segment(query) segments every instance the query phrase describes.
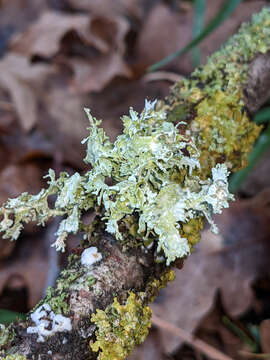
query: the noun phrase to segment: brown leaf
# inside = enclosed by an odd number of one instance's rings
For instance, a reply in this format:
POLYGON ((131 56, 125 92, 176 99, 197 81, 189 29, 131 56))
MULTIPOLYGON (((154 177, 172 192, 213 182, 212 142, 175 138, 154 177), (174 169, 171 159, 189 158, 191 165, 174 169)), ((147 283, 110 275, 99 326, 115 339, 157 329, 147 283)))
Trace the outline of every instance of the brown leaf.
POLYGON ((46 65, 33 65, 29 64, 26 58, 22 56, 13 54, 8 54, 0 63, 0 70, 1 74, 0 79, 0 87, 9 92, 22 127, 25 131, 29 131, 35 124, 37 120, 37 111, 38 101, 36 92, 42 81, 48 74, 53 72, 53 68, 46 65))
POLYGON ((11 52, 19 53, 31 58, 32 56, 37 55, 47 58, 49 58, 58 52, 61 40, 66 33, 71 30, 75 30, 83 40, 90 44, 94 39, 88 31, 89 23, 89 16, 85 15, 64 15, 60 13, 51 11, 47 11, 42 14, 42 16, 24 32, 15 36, 10 45, 11 52))
POLYGON ((115 1, 107 0, 67 0, 68 4, 75 9, 80 10, 84 10, 89 11, 100 14, 105 14, 109 15, 114 14, 122 14, 135 17, 139 17, 142 16, 143 9, 142 8, 143 2, 140 0, 113 0, 115 1))
POLYGON ((112 53, 107 56, 103 56, 99 59, 90 63, 78 59, 70 60, 69 63, 71 64, 74 71, 74 78, 71 83, 71 90, 75 92, 82 93, 93 91, 98 92, 102 90, 114 77, 118 76, 131 77, 131 72, 127 66, 124 62, 121 56, 117 53, 112 53))
POLYGON ((0 262, 0 295, 4 288, 14 276, 19 275, 23 278, 24 285, 28 290, 28 302, 29 308, 32 308, 41 298, 43 296, 47 281, 48 267, 48 253, 42 239, 33 237, 33 236, 28 235, 24 237, 22 236, 19 241, 23 243, 19 246, 15 254, 7 260, 0 262))
POLYGON ((125 37, 128 31, 129 27, 128 23, 123 18, 111 16, 107 18, 103 16, 94 16, 91 21, 90 26, 90 32, 98 39, 106 44, 107 49, 104 48, 104 53, 96 56, 88 60, 84 58, 75 57, 74 59, 70 58, 66 61, 72 68, 74 75, 71 81, 71 89, 76 92, 82 93, 92 91, 99 92, 115 77, 131 77, 131 72, 123 59, 123 55, 125 48, 125 37))
POLYGON ((128 23, 122 18, 118 16, 112 16, 108 17, 96 15, 88 15, 84 14, 78 15, 66 15, 52 11, 47 11, 33 24, 24 32, 14 37, 10 45, 11 51, 21 54, 30 58, 34 56, 40 56, 46 58, 50 58, 61 50, 62 41, 69 32, 75 32, 77 36, 75 40, 77 43, 80 39, 85 46, 92 46, 102 53, 108 53, 112 47, 118 49, 122 49, 124 37, 128 29, 128 23))
POLYGON ((130 355, 129 354, 128 360, 140 360, 144 359, 151 360, 165 360, 166 358, 164 354, 163 356, 163 350, 160 343, 159 335, 157 330, 151 329, 148 336, 147 337, 143 344, 143 346, 136 346, 135 348, 130 355))
POLYGON ((260 325, 260 334, 262 351, 265 353, 270 353, 270 319, 267 319, 263 321, 262 322, 260 325))
MULTIPOLYGON (((195 252, 188 258, 182 270, 177 272, 176 279, 163 293, 153 306, 154 312, 170 322, 189 332, 193 331, 203 317, 211 309, 215 295, 218 289, 221 291, 222 301, 227 313, 233 316, 243 313, 250 305, 253 297, 250 283, 257 277, 268 272, 268 263, 270 248, 269 240, 270 224, 270 212, 268 206, 270 198, 270 192, 266 191, 255 199, 235 202, 229 209, 223 212, 222 216, 217 217, 216 221, 220 229, 220 235, 216 236, 207 231, 202 232, 202 239, 195 252)), ((161 334, 166 352, 173 352, 179 345, 179 340, 163 332, 161 334)))
POLYGON ((152 10, 143 25, 138 37, 137 49, 138 55, 138 62, 143 63, 146 67, 160 60, 164 57, 174 52, 190 40, 191 32, 190 24, 192 23, 192 13, 190 12, 181 13, 178 11, 173 11, 168 8, 168 6, 161 4, 157 4, 152 10))
POLYGON ((43 100, 45 105, 42 113, 39 119, 39 126, 41 130, 50 140, 55 145, 55 152, 58 152, 60 157, 69 163, 71 163, 76 167, 84 167, 83 160, 85 148, 80 141, 88 135, 87 129, 89 126, 89 122, 83 110, 84 107, 87 106, 88 102, 87 96, 73 94, 65 87, 52 87, 44 96, 43 100))
POLYGON ((39 192, 44 182, 42 179, 43 173, 38 166, 33 163, 27 163, 19 165, 10 165, 8 166, 0 172, 0 204, 4 203, 8 198, 12 198, 17 196, 24 192, 28 192, 34 194, 39 192))

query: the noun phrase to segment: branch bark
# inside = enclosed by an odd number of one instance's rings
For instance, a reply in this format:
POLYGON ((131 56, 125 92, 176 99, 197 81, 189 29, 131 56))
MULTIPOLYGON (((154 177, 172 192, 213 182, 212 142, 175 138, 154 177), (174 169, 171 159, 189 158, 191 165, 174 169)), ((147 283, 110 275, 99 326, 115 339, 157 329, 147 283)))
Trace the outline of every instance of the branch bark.
MULTIPOLYGON (((175 261, 169 268, 164 263, 158 263, 155 254, 155 245, 152 249, 141 248, 125 249, 110 235, 106 233, 103 220, 99 219, 88 237, 80 248, 75 249, 69 259, 69 265, 61 274, 54 289, 49 290, 46 298, 36 307, 46 312, 41 304, 49 304, 54 313, 60 313, 71 322, 71 329, 67 328, 40 338, 38 330, 30 331, 34 324, 33 316, 26 321, 14 323, 7 329, 0 329, 0 333, 6 340, 2 342, 2 359, 60 359, 123 359, 135 344, 143 341, 148 327, 148 303, 154 299, 160 288, 165 286, 168 280, 172 280, 172 267, 182 265, 183 259, 175 261), (81 264, 81 255, 84 249, 90 245, 103 257, 92 266, 88 267, 81 264), (123 331, 127 331, 128 342, 122 342, 123 331), (98 353, 93 345, 98 341, 101 346, 98 353), (128 323, 125 315, 129 312, 132 320, 128 323), (107 325, 107 333, 102 337, 102 331, 107 325), (119 344, 118 349, 109 346, 114 343, 119 344), (140 323, 145 325, 139 328, 140 323), (130 294, 135 294, 135 299, 130 294), (91 314, 97 314, 96 318, 91 314)), ((225 163, 234 172, 245 165, 248 154, 260 131, 259 127, 252 123, 252 114, 270 97, 270 29, 270 12, 266 9, 252 19, 251 23, 242 27, 238 35, 234 36, 223 49, 212 56, 204 67, 200 67, 188 78, 176 84, 168 98, 157 105, 166 109, 168 119, 175 123, 186 121, 201 153, 200 163, 207 179, 214 164, 225 163)), ((42 316, 47 322, 47 328, 51 330, 52 322, 49 311, 42 316)))

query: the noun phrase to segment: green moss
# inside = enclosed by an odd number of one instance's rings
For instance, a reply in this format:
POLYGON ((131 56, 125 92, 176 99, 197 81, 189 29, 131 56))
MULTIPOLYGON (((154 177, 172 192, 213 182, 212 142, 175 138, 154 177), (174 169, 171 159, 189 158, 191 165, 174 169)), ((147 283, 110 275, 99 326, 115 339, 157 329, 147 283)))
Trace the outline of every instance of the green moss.
POLYGON ((126 359, 126 358, 136 344, 142 343, 148 334, 148 330, 151 325, 151 309, 147 306, 143 306, 142 302, 138 299, 137 299, 135 294, 131 292, 127 300, 125 305, 121 305, 115 297, 113 304, 105 309, 105 311, 98 309, 96 313, 91 315, 91 321, 97 325, 96 337, 96 341, 90 344, 91 348, 94 352, 100 351, 98 358, 100 360, 117 360, 126 359))

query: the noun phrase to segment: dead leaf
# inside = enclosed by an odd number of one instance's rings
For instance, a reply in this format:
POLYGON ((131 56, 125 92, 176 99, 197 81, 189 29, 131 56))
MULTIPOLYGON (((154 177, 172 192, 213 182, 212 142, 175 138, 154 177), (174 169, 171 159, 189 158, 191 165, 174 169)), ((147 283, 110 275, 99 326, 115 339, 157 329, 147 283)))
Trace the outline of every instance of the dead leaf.
POLYGON ((125 37, 129 28, 128 22, 123 17, 110 15, 110 17, 95 15, 65 15, 55 12, 50 11, 43 14, 41 18, 35 23, 29 27, 27 31, 17 36, 13 41, 10 47, 12 51, 26 56, 30 59, 37 56, 49 59, 56 55, 55 61, 70 68, 73 75, 70 84, 73 91, 77 91, 81 93, 92 91, 101 91, 115 76, 130 77, 131 73, 127 65, 123 59, 125 48, 125 37))
POLYGON ((39 118, 39 130, 53 143, 55 155, 57 152, 61 163, 64 159, 68 163, 73 165, 78 168, 84 167, 83 159, 85 152, 85 147, 81 144, 81 140, 86 137, 88 133, 89 121, 83 109, 88 106, 88 99, 86 95, 72 94, 65 86, 61 87, 54 86, 45 93, 43 98, 44 106, 39 118))
POLYGON ((28 290, 28 304, 30 309, 42 298, 46 286, 48 270, 48 252, 42 238, 37 238, 28 234, 26 237, 22 236, 18 241, 22 242, 22 246, 18 247, 16 253, 7 260, 0 262, 0 295, 5 287, 9 282, 9 279, 19 274, 22 278, 25 286, 28 290))
POLYGON ((163 350, 160 343, 158 331, 152 328, 151 328, 150 332, 143 344, 143 346, 137 346, 128 357, 128 360, 140 360, 144 359, 151 360, 165 360, 167 359, 163 353, 163 350))
POLYGON ((10 165, 3 169, 0 173, 0 204, 4 203, 8 198, 12 198, 17 196, 24 192, 29 192, 35 194, 39 192, 41 188, 44 183, 42 177, 44 173, 36 164, 32 163, 25 163, 20 165, 10 165))
POLYGON ((84 10, 93 12, 99 14, 105 14, 109 15, 114 14, 122 14, 139 18, 142 16, 144 3, 140 0, 113 0, 115 1, 107 0, 67 0, 68 4, 73 8, 79 10, 84 10))
POLYGON ((267 150, 261 157, 257 162, 245 181, 242 185, 239 190, 244 195, 249 197, 254 196, 265 188, 270 186, 270 176, 269 178, 270 170, 270 150, 267 150), (260 174, 260 176, 257 175, 260 174))
MULTIPOLYGON (((26 31, 15 36, 11 42, 10 47, 11 51, 26 56, 30 58, 36 54, 45 58, 50 58, 58 52, 61 40, 66 33, 71 30, 75 30, 79 35, 89 46, 96 39, 88 32, 90 18, 86 15, 66 15, 52 11, 45 11, 42 15, 35 23, 30 25, 26 31)), ((98 43, 94 45, 98 47, 98 43)))
POLYGON ((9 32, 9 35, 19 31, 23 31, 28 25, 38 17, 40 13, 48 8, 48 2, 43 0, 11 0, 1 0, 0 5, 0 15, 1 33, 4 28, 9 32))
MULTIPOLYGON (((269 272, 268 262, 270 250, 269 236, 270 228, 270 213, 268 205, 270 198, 270 192, 266 191, 255 199, 249 200, 244 200, 233 203, 229 209, 223 212, 222 216, 217 217, 216 221, 220 229, 220 235, 216 236, 207 231, 202 232, 202 239, 195 251, 187 260, 182 270, 176 272, 176 280, 165 289, 152 307, 155 313, 170 322, 189 332, 193 332, 198 324, 211 308, 218 288, 221 292, 222 302, 227 313, 233 316, 237 316, 247 310, 253 298, 251 283, 258 276, 269 272)), ((162 341, 166 352, 171 354, 179 345, 179 340, 161 331, 162 341)))
POLYGON ((27 58, 19 55, 9 54, 0 61, 0 70, 1 74, 0 79, 0 87, 9 92, 22 127, 25 131, 29 131, 35 124, 37 120, 37 110, 38 104, 37 91, 44 78, 53 72, 53 68, 46 65, 33 65, 29 64, 27 58))
POLYGON ((186 12, 182 13, 170 10, 168 6, 162 4, 158 4, 152 9, 144 23, 138 37, 137 46, 137 50, 138 62, 144 64, 145 67, 153 64, 169 54, 174 52, 190 40, 191 34, 192 14, 191 12, 186 12))
POLYGON ((260 331, 261 343, 262 351, 269 354, 270 352, 270 319, 267 319, 263 321, 262 322, 260 325, 260 331))
POLYGON ((72 66, 74 73, 74 78, 72 79, 70 87, 73 92, 84 93, 92 91, 98 92, 102 90, 114 77, 118 76, 131 77, 131 72, 128 67, 124 62, 121 56, 117 53, 113 53, 107 56, 104 56, 91 63, 87 63, 84 61, 78 59, 70 60, 69 62, 72 66))

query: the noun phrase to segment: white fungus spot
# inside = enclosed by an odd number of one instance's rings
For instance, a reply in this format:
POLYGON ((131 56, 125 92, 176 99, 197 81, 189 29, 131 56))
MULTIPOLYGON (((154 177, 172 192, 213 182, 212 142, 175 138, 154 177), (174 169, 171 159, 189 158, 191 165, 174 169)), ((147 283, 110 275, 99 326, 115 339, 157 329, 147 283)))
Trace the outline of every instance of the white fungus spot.
POLYGON ((81 256, 81 264, 88 267, 92 266, 94 263, 99 262, 102 258, 102 254, 97 251, 99 250, 95 247, 91 247, 84 250, 81 256))
POLYGON ((60 314, 55 314, 51 309, 50 305, 45 303, 36 309, 36 311, 31 314, 31 319, 35 324, 37 326, 27 327, 27 333, 32 334, 38 334, 37 342, 44 342, 45 338, 53 335, 54 333, 59 332, 72 331, 71 319, 60 314))

